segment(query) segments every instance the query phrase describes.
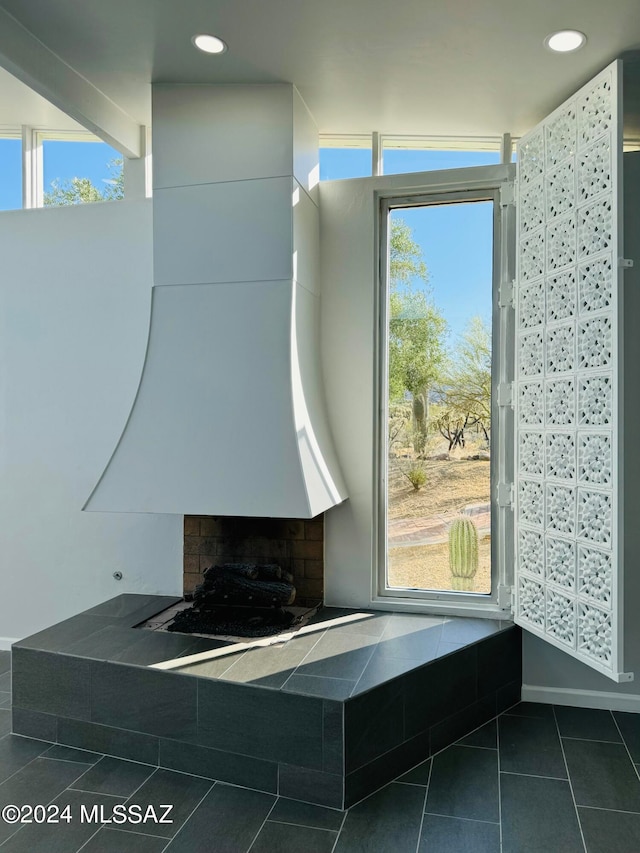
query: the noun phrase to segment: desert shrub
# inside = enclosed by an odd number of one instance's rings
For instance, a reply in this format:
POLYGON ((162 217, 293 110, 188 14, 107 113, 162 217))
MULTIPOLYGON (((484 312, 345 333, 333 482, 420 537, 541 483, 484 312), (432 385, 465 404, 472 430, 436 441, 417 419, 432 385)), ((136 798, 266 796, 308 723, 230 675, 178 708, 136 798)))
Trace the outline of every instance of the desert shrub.
POLYGON ((423 468, 416 466, 414 466, 407 470, 404 474, 416 491, 425 485, 427 481, 427 475, 423 468))

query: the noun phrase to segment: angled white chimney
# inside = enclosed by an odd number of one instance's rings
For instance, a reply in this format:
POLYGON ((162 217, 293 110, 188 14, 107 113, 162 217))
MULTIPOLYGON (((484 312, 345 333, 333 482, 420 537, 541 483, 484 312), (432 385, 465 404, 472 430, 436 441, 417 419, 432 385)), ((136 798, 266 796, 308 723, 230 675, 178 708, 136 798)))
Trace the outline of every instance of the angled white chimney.
POLYGON ((319 294, 318 260, 319 220, 315 188, 318 180, 318 137, 314 123, 295 87, 284 85, 157 85, 153 93, 154 199, 154 285, 147 355, 135 403, 114 454, 86 505, 85 510, 309 518, 341 502, 346 496, 325 418, 318 346, 319 294))

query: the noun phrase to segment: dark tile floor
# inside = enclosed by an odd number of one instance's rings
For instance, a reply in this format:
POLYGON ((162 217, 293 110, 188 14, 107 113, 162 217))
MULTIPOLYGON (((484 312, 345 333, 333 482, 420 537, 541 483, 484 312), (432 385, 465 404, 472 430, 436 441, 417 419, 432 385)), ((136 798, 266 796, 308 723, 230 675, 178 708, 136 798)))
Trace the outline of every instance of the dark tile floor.
MULTIPOLYGON (((59 823, 11 824, 0 818, 0 852, 5 853, 272 853, 495 853, 638 853, 640 846, 640 746, 640 715, 520 703, 343 813, 325 808, 155 767, 9 734, 9 710, 0 707, 0 811, 10 805, 48 805, 50 817, 59 814, 59 823), (146 814, 147 822, 118 823, 118 807, 138 821, 146 814), (164 814, 163 805, 172 805, 169 823, 153 822, 164 814)), ((9 653, 0 652, 0 676, 10 689, 9 653)))
POLYGON ((129 853, 257 853, 462 853, 573 853, 639 853, 640 841, 640 715, 521 703, 405 774, 345 813, 95 753, 59 746, 10 734, 10 654, 0 651, 0 810, 8 805, 44 805, 70 816, 54 824, 10 824, 0 818, 0 850, 16 853, 129 853), (146 823, 118 823, 113 807, 127 807, 135 821, 151 804, 159 818, 164 804, 172 804, 171 823, 153 823, 153 813, 146 823))

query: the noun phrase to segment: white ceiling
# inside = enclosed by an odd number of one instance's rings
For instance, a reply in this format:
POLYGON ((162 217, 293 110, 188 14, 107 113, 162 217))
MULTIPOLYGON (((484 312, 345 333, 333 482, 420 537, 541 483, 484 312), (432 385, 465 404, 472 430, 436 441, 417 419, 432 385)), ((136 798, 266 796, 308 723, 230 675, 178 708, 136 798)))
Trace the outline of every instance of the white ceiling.
POLYGON ((47 46, 140 123, 149 123, 150 82, 295 82, 323 132, 348 133, 379 131, 398 133, 495 135, 507 131, 520 135, 623 50, 640 47, 640 3, 636 0, 445 0, 107 0, 0 0, 1 5, 47 46), (542 42, 547 34, 561 28, 577 28, 588 34, 587 46, 574 55, 556 55, 544 50, 542 42), (215 33, 227 41, 230 50, 220 58, 202 55, 190 45, 190 36, 202 31, 215 33))

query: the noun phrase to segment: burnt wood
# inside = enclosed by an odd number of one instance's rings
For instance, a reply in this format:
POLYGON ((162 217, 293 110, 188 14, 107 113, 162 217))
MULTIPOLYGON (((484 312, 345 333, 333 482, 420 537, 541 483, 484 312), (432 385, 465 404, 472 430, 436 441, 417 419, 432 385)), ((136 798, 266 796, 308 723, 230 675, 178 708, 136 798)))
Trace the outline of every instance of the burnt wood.
POLYGON ((291 583, 280 581, 270 581, 252 580, 231 572, 210 572, 201 588, 197 588, 194 594, 194 605, 201 610, 222 605, 242 605, 254 607, 277 607, 292 604, 295 598, 295 588, 291 583))
MULTIPOLYGON (((275 564, 265 564, 257 567, 258 576, 260 580, 264 580, 268 581, 281 579, 283 574, 281 567, 275 564)), ((285 579, 289 581, 289 578, 285 579)))
POLYGON ((207 586, 208 579, 212 578, 217 574, 221 572, 234 574, 252 580, 258 579, 260 575, 260 567, 254 564, 238 563, 226 563, 219 566, 215 566, 210 568, 205 571, 203 586, 207 586))

